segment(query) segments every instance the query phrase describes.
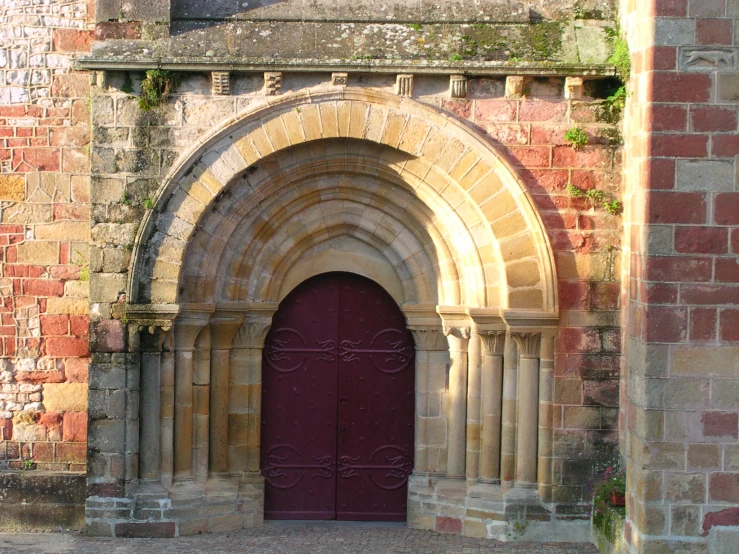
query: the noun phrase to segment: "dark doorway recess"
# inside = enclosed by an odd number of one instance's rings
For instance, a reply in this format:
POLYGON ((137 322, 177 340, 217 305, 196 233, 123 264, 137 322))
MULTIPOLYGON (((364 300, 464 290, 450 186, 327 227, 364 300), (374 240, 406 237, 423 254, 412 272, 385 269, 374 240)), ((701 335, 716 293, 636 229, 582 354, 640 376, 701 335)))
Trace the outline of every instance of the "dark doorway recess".
POLYGON ((413 466, 414 428, 414 345, 403 314, 387 292, 371 280, 349 273, 326 273, 303 282, 281 302, 266 340, 263 357, 261 470, 265 478, 265 519, 319 519, 401 521, 406 520, 407 480, 413 466))

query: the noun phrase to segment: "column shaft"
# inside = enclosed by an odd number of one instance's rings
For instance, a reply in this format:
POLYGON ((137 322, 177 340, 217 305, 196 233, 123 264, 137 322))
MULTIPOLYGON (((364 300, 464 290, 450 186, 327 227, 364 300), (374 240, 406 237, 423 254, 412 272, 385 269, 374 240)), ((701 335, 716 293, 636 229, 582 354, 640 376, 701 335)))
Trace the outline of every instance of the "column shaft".
MULTIPOLYGON (((415 422, 415 431, 414 473, 428 473, 428 456, 427 452, 428 446, 428 382, 429 360, 429 352, 425 350, 416 350, 415 355, 415 397, 416 401, 415 422)), ((419 341, 416 341, 417 346, 419 341)))
POLYGON ((203 482, 207 479, 208 473, 209 449, 210 403, 210 358, 211 336, 210 329, 206 326, 199 334, 195 344, 193 382, 193 472, 196 480, 203 482))
POLYGON ((540 498, 546 502, 551 502, 552 486, 553 427, 553 393, 554 371, 554 332, 549 332, 542 335, 539 388, 539 430, 538 453, 538 490, 540 498))
POLYGON ((502 397, 503 393, 503 346, 506 334, 502 332, 495 332, 482 336, 485 343, 485 352, 482 369, 482 424, 480 470, 480 478, 482 482, 492 483, 500 481, 502 397))
POLYGON ((158 329, 156 334, 142 331, 141 374, 140 436, 139 472, 141 480, 158 480, 160 476, 160 421, 161 355, 161 345, 165 333, 158 329))
POLYGON ((159 436, 160 446, 160 475, 163 485, 170 487, 173 479, 174 449, 174 403, 175 363, 173 333, 170 332, 164 342, 160 368, 160 432, 159 436))
POLYGON ((518 405, 516 473, 517 484, 532 486, 536 484, 537 460, 538 410, 539 362, 538 358, 521 357, 519 364, 519 398, 518 405))
POLYGON ((466 415, 467 380, 467 351, 469 335, 469 328, 446 328, 445 331, 449 344, 451 363, 449 373, 449 397, 448 448, 447 469, 446 476, 450 479, 461 479, 465 477, 466 415))
POLYGON ((508 334, 505 340, 503 367, 503 385, 501 443, 501 481, 512 483, 515 478, 515 465, 516 443, 517 394, 518 360, 516 344, 508 334))
POLYGON ((477 479, 481 454, 481 421, 482 413, 481 400, 482 344, 478 333, 473 333, 470 338, 468 350, 467 408, 466 425, 466 479, 477 479))

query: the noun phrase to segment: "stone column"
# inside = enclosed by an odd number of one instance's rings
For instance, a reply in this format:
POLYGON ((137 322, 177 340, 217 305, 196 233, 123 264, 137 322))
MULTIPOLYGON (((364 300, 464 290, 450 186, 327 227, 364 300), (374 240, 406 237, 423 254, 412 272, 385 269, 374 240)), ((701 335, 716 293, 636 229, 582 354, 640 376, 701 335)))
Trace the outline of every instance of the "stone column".
POLYGON ((539 363, 541 334, 533 332, 512 332, 511 335, 516 342, 520 353, 519 368, 517 438, 516 461, 516 477, 517 485, 525 487, 535 487, 537 483, 537 452, 539 397, 539 363))
POLYGON ((265 339, 272 322, 272 317, 278 305, 271 303, 262 305, 251 305, 244 321, 239 328, 233 341, 229 372, 228 419, 227 441, 228 445, 228 473, 247 472, 253 474, 259 474, 260 457, 262 354, 265 339))
POLYGON ((210 359, 211 337, 210 329, 206 326, 200 331, 194 345, 195 349, 193 356, 193 472, 196 481, 202 483, 206 482, 208 475, 209 444, 210 410, 210 359))
POLYGON ((515 479, 516 455, 517 396, 518 358, 516 344, 508 333, 505 338, 503 368, 503 387, 501 441, 501 480, 507 489, 515 479))
POLYGON ((210 320, 211 343, 210 368, 210 402, 211 406, 210 423, 210 475, 224 475, 228 473, 228 406, 230 367, 230 356, 233 339, 243 322, 243 316, 216 313, 210 320))
POLYGON ((552 472, 553 450, 553 424, 554 356, 555 334, 553 330, 542 332, 539 386, 539 424, 538 447, 538 493, 543 502, 552 502, 552 472))
POLYGON ((470 335, 470 327, 464 326, 444 326, 444 333, 448 340, 450 357, 449 382, 448 454, 446 477, 450 479, 463 479, 465 475, 466 418, 467 376, 468 364, 467 354, 470 335))
POLYGON ((481 452, 481 409, 482 343, 479 333, 472 333, 469 340, 468 349, 467 409, 466 414, 466 430, 465 475, 468 480, 474 480, 478 478, 481 452))
POLYGON ((441 396, 444 382, 439 380, 439 374, 445 378, 445 372, 439 368, 438 357, 447 353, 448 345, 438 316, 434 313, 432 317, 423 319, 409 318, 408 325, 413 335, 415 344, 415 432, 414 473, 419 475, 439 471, 437 453, 445 441, 446 436, 430 436, 438 434, 437 429, 443 429, 445 435, 446 428, 435 424, 432 434, 429 421, 442 422, 441 405, 441 396), (429 459, 433 449, 434 460, 429 459))
POLYGON ((174 443, 174 481, 183 483, 193 481, 193 387, 194 369, 193 356, 195 349, 195 342, 198 335, 207 323, 207 315, 190 313, 178 317, 175 323, 175 368, 174 443))
POLYGON ((481 438, 480 481, 484 483, 500 483, 501 457, 501 428, 503 385, 503 358, 505 339, 505 331, 497 330, 495 331, 484 331, 480 333, 484 346, 485 352, 482 369, 482 429, 481 438))
POLYGON ((140 405, 140 439, 139 468, 140 484, 144 486, 148 483, 160 483, 160 404, 161 376, 162 351, 164 342, 167 337, 167 332, 160 327, 141 327, 139 331, 141 335, 140 345, 141 351, 141 382, 140 405))
POLYGON ((174 390, 175 374, 174 331, 170 330, 164 340, 160 369, 160 392, 159 396, 160 414, 159 436, 160 446, 160 478, 163 485, 168 488, 172 486, 174 471, 174 412, 175 394, 174 390))

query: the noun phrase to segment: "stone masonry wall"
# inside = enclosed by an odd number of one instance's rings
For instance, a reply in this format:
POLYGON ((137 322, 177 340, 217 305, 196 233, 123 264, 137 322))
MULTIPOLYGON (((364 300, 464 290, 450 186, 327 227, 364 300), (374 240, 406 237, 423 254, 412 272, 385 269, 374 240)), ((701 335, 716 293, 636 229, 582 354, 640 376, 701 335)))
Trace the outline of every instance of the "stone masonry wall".
POLYGON ((736 176, 739 82, 736 71, 739 54, 736 27, 739 5, 735 0, 653 0, 649 2, 622 1, 622 20, 631 44, 633 65, 632 92, 626 125, 627 143, 626 166, 629 267, 624 280, 626 303, 623 322, 626 330, 623 408, 624 449, 628 462, 628 483, 626 541, 633 552, 733 552, 739 542, 739 263, 739 187, 736 176))
POLYGON ((0 5, 0 309, 0 469, 41 469, 57 471, 85 471, 86 464, 88 333, 89 180, 89 138, 88 75, 70 70, 74 54, 89 51, 93 36, 91 18, 94 2, 59 0, 1 0, 0 5))
MULTIPOLYGON (((619 315, 621 216, 609 214, 599 202, 571 196, 567 186, 569 182, 582 190, 601 189, 608 198, 620 198, 620 147, 612 142, 614 126, 597 121, 598 103, 589 97, 579 101, 564 99, 564 78, 528 79, 521 97, 505 98, 505 78, 472 78, 466 100, 448 100, 448 77, 416 76, 413 97, 449 111, 450 115, 466 119, 499 146, 520 172, 539 208, 554 247, 558 271, 562 324, 557 346, 555 430, 555 501, 576 503, 589 500, 588 483, 592 473, 591 458, 617 444, 618 386, 620 346, 619 315), (588 130, 589 144, 576 150, 563 139, 565 131, 576 125, 588 130)), ((90 399, 119 396, 125 387, 136 388, 138 383, 125 381, 124 343, 123 302, 130 256, 139 223, 174 159, 200 136, 219 122, 265 101, 262 74, 231 74, 231 96, 212 96, 207 74, 183 75, 176 93, 162 106, 146 112, 139 109, 137 96, 142 75, 109 72, 105 88, 95 88, 92 99, 93 142, 91 203, 92 209, 91 302, 98 309, 90 330, 94 338, 90 399), (133 93, 120 92, 126 84, 132 86, 133 93)), ((90 443, 92 470, 90 477, 91 495, 121 497, 128 482, 136 477, 135 456, 127 457, 123 445, 126 406, 95 403, 103 408, 91 411, 90 443)), ((282 81, 282 91, 329 88, 331 74, 285 74, 282 81)), ((394 91, 394 75, 349 75, 349 85, 394 91)), ((587 505, 578 504, 561 517, 587 518, 587 505)))

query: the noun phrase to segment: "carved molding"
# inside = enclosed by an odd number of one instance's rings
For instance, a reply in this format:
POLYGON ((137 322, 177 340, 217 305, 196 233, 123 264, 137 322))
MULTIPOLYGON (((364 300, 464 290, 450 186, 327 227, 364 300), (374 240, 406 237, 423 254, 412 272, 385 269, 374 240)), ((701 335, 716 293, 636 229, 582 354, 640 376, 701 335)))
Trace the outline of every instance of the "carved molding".
POLYGON ((506 332, 501 330, 497 330, 493 331, 478 331, 484 345, 487 354, 502 356, 504 351, 506 332))
POLYGON ((540 358, 541 333, 537 332, 513 332, 509 333, 511 337, 517 344, 520 356, 526 358, 540 358))

